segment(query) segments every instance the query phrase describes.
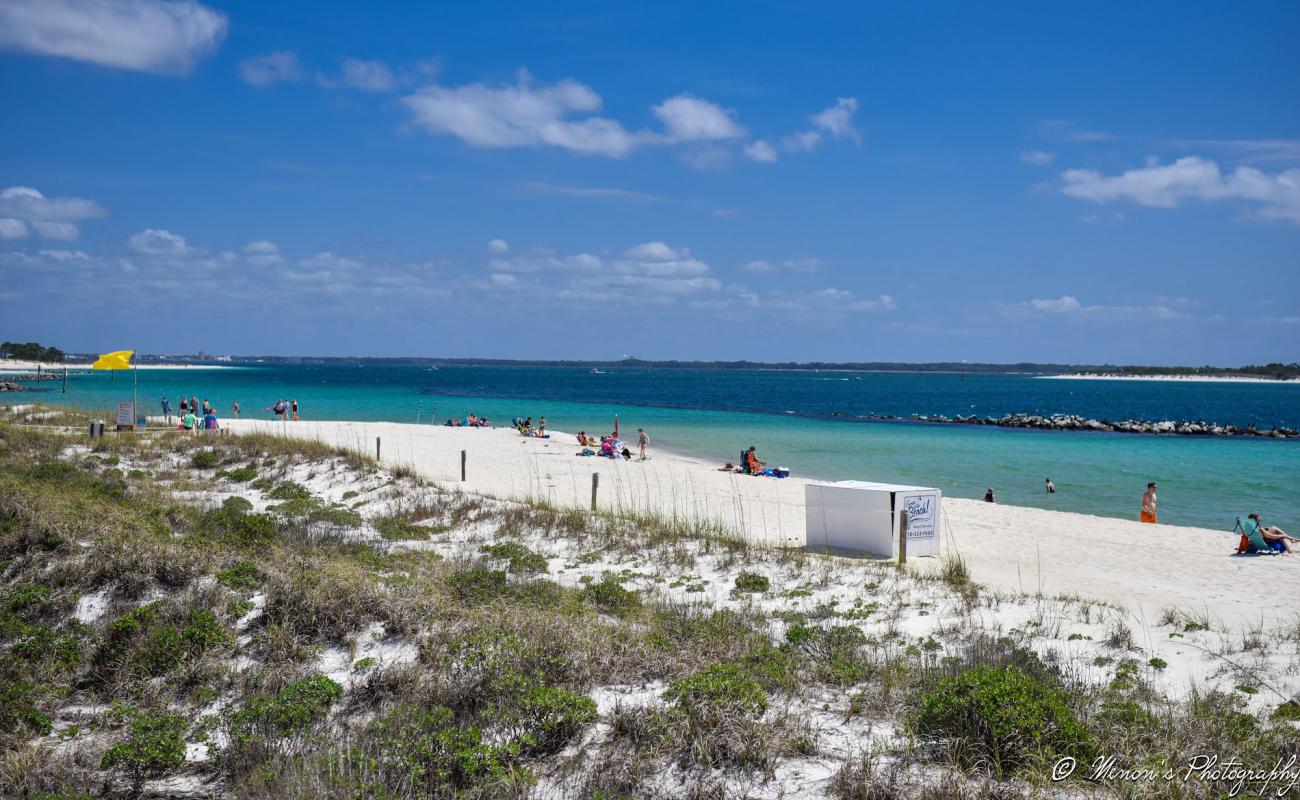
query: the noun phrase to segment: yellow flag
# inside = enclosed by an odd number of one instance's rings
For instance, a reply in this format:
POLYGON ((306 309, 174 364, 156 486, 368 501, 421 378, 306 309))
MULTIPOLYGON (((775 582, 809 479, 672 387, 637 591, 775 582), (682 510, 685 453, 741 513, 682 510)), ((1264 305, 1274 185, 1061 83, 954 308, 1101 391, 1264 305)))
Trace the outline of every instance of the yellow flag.
POLYGON ((127 350, 117 351, 101 355, 97 361, 92 364, 92 368, 98 370, 110 370, 129 369, 133 351, 127 350))

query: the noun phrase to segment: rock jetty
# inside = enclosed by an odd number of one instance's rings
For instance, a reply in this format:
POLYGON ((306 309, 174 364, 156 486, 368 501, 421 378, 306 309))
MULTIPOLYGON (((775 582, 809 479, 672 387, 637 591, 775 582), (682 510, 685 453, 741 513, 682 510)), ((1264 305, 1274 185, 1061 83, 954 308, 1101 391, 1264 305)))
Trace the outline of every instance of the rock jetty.
POLYGON ((1049 430, 1092 431, 1144 434, 1160 434, 1198 436, 1247 436, 1291 439, 1300 437, 1300 431, 1286 427, 1260 428, 1253 424, 1242 427, 1202 421, 1178 420, 1130 420, 1116 421, 1091 419, 1076 415, 1042 415, 1018 413, 997 417, 926 415, 915 414, 905 417, 872 414, 866 415, 864 419, 890 421, 908 421, 943 424, 985 425, 998 427, 1049 430))

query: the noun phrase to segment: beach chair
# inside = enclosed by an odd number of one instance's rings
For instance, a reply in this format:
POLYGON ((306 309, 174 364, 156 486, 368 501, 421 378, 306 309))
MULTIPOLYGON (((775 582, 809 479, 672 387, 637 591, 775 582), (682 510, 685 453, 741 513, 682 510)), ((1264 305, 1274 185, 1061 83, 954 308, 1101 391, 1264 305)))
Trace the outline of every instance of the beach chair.
POLYGON ((1234 527, 1234 532, 1240 533, 1241 539, 1237 550, 1237 554, 1263 554, 1276 555, 1277 551, 1270 547, 1260 531, 1259 525, 1253 519, 1248 519, 1244 522, 1238 517, 1234 527))

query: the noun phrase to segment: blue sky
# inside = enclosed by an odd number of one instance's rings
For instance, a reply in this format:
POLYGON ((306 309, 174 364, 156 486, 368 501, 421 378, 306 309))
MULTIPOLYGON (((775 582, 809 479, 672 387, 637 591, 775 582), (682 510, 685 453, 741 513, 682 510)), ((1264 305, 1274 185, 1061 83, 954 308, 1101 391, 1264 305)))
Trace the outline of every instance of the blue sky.
POLYGON ((580 358, 1053 361, 1196 364, 1295 361, 1300 341, 1300 7, 1295 4, 1041 4, 1040 8, 941 4, 544 4, 171 3, 160 0, 0 0, 0 333, 0 339, 35 339, 73 350, 580 358))

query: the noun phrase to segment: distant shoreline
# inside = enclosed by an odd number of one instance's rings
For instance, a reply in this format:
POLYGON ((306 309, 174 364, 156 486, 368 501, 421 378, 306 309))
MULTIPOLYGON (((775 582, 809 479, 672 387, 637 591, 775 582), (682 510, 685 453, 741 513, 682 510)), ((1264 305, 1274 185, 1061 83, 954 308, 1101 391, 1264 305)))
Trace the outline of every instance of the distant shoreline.
MULTIPOLYGON (((8 359, 0 359, 0 374, 25 374, 39 371, 52 373, 61 372, 65 369, 72 371, 84 371, 92 369, 92 364, 88 362, 62 363, 46 363, 8 359)), ((238 367, 230 365, 189 364, 173 363, 162 364, 154 363, 141 363, 132 367, 144 370, 194 370, 237 369, 238 367)))
POLYGON ((1042 379, 1065 380, 1124 380, 1147 381, 1184 382, 1249 383, 1260 384, 1283 384, 1300 385, 1300 379, 1283 379, 1248 376, 1221 375, 1171 374, 1164 375, 1150 374, 1146 375, 1113 373, 1075 373, 1073 374, 1041 375, 1035 376, 1042 379))

